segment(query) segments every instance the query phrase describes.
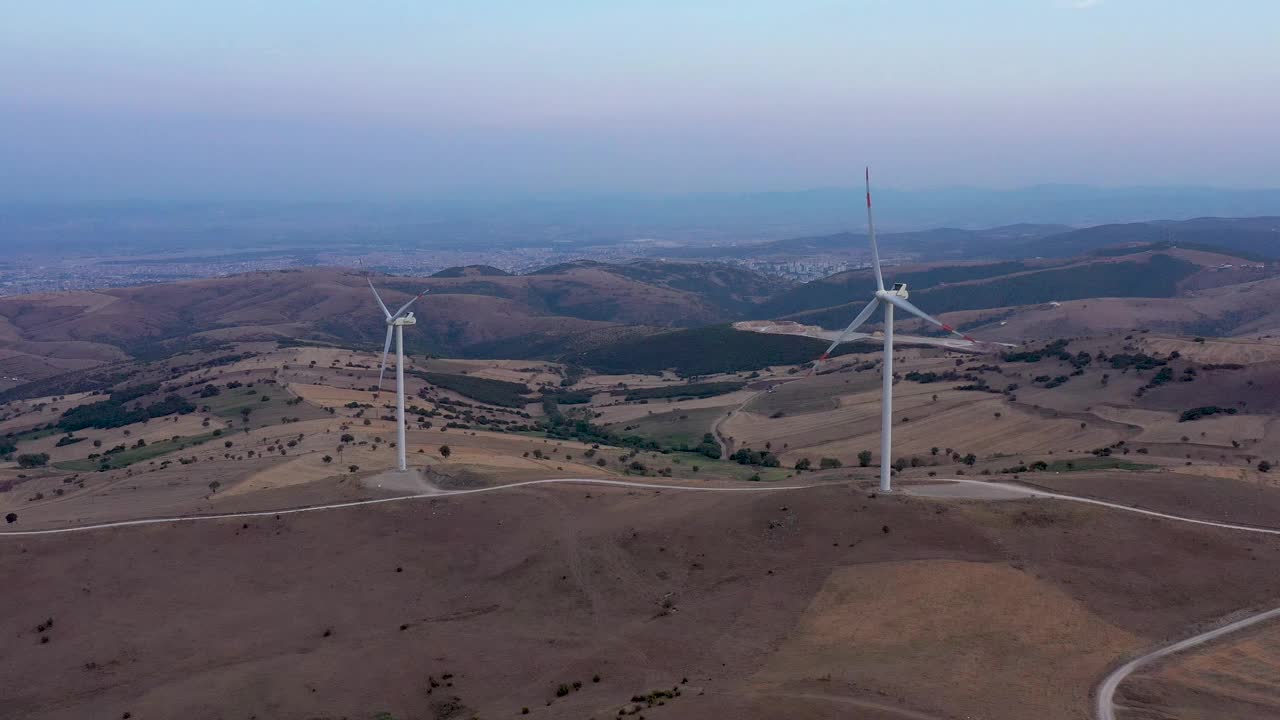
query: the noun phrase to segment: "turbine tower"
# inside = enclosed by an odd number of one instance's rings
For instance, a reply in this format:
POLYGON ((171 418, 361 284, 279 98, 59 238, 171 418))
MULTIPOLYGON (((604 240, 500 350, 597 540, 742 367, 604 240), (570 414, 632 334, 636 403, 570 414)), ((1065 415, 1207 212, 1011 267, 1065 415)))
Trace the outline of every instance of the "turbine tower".
POLYGON ((381 364, 378 387, 380 392, 394 332, 396 343, 396 384, 397 404, 396 411, 397 453, 398 469, 402 471, 407 470, 406 451, 403 332, 403 327, 416 324, 416 320, 412 312, 407 312, 410 306, 429 291, 424 290, 400 307, 393 315, 378 294, 371 281, 367 278, 371 290, 380 308, 384 314, 387 328, 381 364))
POLYGON ((819 364, 830 357, 830 353, 870 317, 880 303, 884 304, 883 357, 882 370, 882 414, 880 476, 880 492, 891 492, 891 451, 893 364, 893 335, 894 307, 899 308, 968 341, 976 343, 975 339, 958 331, 909 303, 906 283, 894 283, 891 290, 885 288, 882 273, 872 214, 872 205, 868 168, 865 173, 867 218, 876 289, 873 297, 842 333, 818 359, 819 364))

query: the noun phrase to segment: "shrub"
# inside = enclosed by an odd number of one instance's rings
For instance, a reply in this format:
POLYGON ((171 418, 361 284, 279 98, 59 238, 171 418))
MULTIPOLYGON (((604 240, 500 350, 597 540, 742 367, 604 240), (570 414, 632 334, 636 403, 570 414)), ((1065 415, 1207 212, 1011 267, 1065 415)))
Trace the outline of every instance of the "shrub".
POLYGON ((858 453, 859 467, 868 467, 870 464, 873 456, 871 450, 863 450, 858 453))
MULTIPOLYGON (((624 399, 628 401, 682 397, 705 398, 737 391, 745 387, 745 382, 718 382, 698 383, 682 385, 670 385, 651 388, 642 388, 626 391, 624 399)), ((774 415, 780 418, 783 413, 779 412, 774 415)))
POLYGON ((7 523, 12 524, 16 522, 18 518, 17 514, 13 512, 10 512, 5 515, 5 519, 7 523))
POLYGON ((439 453, 442 457, 447 458, 451 455, 451 449, 447 444, 439 446, 439 453))
MULTIPOLYGON (((1182 412, 1178 422, 1185 422, 1197 420, 1201 418, 1217 414, 1222 414, 1235 415, 1238 411, 1234 408, 1224 408, 1216 406, 1202 406, 1182 412)), ((1183 438, 1184 443, 1187 438, 1183 438)))
POLYGON ((26 453, 18 456, 17 461, 20 468, 33 468, 45 466, 49 460, 49 455, 46 453, 26 453))
POLYGON ((835 458, 824 457, 820 459, 820 463, 819 464, 821 469, 833 469, 842 467, 843 463, 839 459, 835 458))
POLYGON ((1257 468, 1260 472, 1267 473, 1272 469, 1272 464, 1268 461, 1264 460, 1257 463, 1257 468))

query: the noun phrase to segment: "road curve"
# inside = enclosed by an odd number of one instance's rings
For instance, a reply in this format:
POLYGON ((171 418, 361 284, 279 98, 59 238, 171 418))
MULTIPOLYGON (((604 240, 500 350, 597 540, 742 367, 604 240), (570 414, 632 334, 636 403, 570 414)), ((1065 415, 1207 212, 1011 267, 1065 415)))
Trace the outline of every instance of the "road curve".
POLYGON ((1116 720, 1114 696, 1121 683, 1136 670, 1149 663, 1162 658, 1208 642, 1223 636, 1272 619, 1280 619, 1280 608, 1274 608, 1163 647, 1143 656, 1131 660, 1110 673, 1099 686, 1096 695, 1096 715, 1099 720, 1116 720))
POLYGON ((441 490, 432 492, 286 509, 140 519, 51 529, 0 532, 0 537, 25 537, 90 531, 111 528, 182 522, 275 516, 363 506, 420 499, 427 499, 490 492, 544 484, 583 484, 606 485, 649 489, 712 492, 771 492, 835 486, 835 483, 828 483, 793 486, 760 485, 749 487, 714 487, 649 483, 592 478, 555 478, 519 482, 494 486, 461 490, 441 490))
POLYGON ((752 401, 758 397, 763 391, 757 391, 735 406, 725 414, 720 416, 713 422, 711 430, 714 438, 719 446, 721 454, 721 459, 728 460, 731 453, 732 448, 727 438, 722 431, 722 425, 743 409, 752 401))

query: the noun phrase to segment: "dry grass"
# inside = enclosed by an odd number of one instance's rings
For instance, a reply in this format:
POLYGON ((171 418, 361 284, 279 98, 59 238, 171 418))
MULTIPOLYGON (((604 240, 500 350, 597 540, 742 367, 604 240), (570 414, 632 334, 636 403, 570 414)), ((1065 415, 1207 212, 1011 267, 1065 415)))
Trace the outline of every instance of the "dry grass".
POLYGON ((1280 716, 1280 685, 1275 681, 1280 675, 1280 624, 1271 624, 1171 658, 1133 675, 1120 687, 1118 702, 1128 708, 1119 715, 1126 720, 1146 719, 1213 720, 1228 718, 1235 720, 1269 720, 1280 716))
POLYGON ((1062 696, 1087 697, 1095 678, 1117 657, 1141 645, 1141 639, 1095 615, 1062 590, 1005 564, 925 560, 905 563, 882 563, 844 568, 833 573, 805 613, 798 629, 755 678, 760 683, 781 685, 809 678, 830 676, 831 685, 857 684, 903 698, 930 697, 930 706, 956 717, 1010 717, 1014 707, 1018 717, 1078 719, 1077 708, 1062 705, 1062 696))

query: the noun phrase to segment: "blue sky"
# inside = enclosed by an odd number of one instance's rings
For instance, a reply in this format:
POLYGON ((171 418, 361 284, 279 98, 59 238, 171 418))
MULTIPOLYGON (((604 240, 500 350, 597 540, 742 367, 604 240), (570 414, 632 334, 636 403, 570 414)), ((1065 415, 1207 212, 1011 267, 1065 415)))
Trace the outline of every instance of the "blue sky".
POLYGON ((862 164, 871 163, 884 183, 910 189, 959 184, 1004 187, 1037 184, 1280 186, 1280 42, 1280 3, 1264 0, 1209 3, 1184 0, 900 0, 682 2, 302 1, 187 3, 114 0, 84 2, 0 0, 0 196, 21 199, 413 198, 425 194, 499 194, 508 192, 785 190, 856 183, 862 164))

